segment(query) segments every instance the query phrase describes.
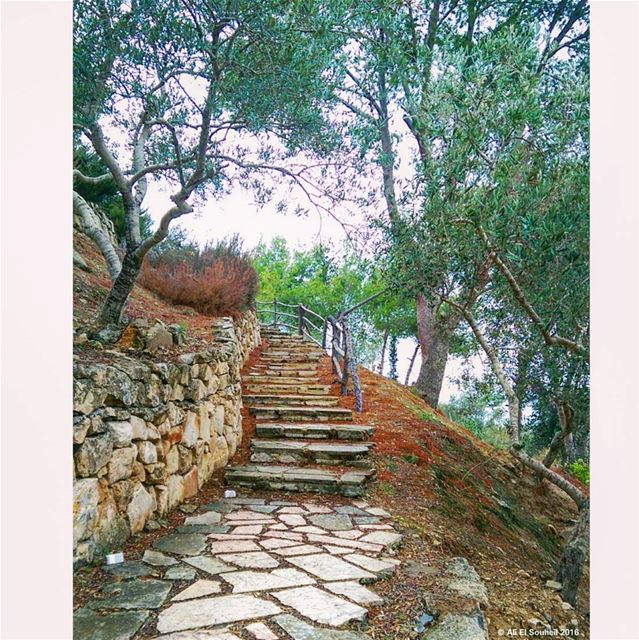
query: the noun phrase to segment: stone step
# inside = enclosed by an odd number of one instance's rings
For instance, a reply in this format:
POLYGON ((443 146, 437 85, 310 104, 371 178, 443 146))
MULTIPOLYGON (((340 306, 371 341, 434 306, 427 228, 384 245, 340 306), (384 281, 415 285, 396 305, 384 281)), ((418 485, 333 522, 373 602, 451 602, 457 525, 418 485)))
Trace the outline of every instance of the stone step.
POLYGON ((301 352, 320 352, 325 351, 316 342, 304 341, 275 340, 267 337, 263 344, 266 343, 266 348, 273 350, 282 350, 284 351, 293 350, 301 352))
POLYGON ((266 378, 273 381, 279 382, 282 380, 298 380, 302 378, 306 381, 319 382, 319 371, 291 370, 267 369, 251 369, 245 380, 250 381, 255 377, 266 378))
POLYGON ((308 385, 315 386, 320 384, 319 379, 319 374, 315 373, 311 375, 306 375, 304 371, 302 375, 295 375, 285 376, 277 374, 273 374, 265 375, 258 372, 252 372, 242 378, 246 385, 257 384, 273 384, 280 385, 284 384, 297 385, 308 385))
POLYGON ((298 381, 292 383, 288 382, 281 383, 273 381, 271 377, 266 379, 267 380, 250 382, 245 385, 245 391, 250 394, 281 394, 304 395, 328 395, 330 392, 330 385, 316 383, 306 382, 304 380, 298 381))
POLYGON ((243 398, 248 406, 284 406, 307 407, 335 407, 338 403, 338 397, 330 395, 284 395, 258 393, 256 394, 244 394, 243 398))
POLYGON ((251 412, 257 419, 270 420, 295 421, 316 421, 320 422, 337 421, 353 421, 352 410, 339 407, 287 406, 271 406, 255 405, 249 408, 251 412))
POLYGON ((252 439, 251 444, 251 462, 260 463, 291 464, 327 464, 331 465, 344 464, 351 466, 370 466, 367 460, 369 452, 373 446, 372 442, 361 443, 341 442, 322 442, 298 440, 272 440, 252 439))
POLYGON ((327 440, 339 440, 362 441, 372 437, 374 432, 374 427, 365 425, 329 424, 320 424, 306 423, 300 424, 290 423, 286 424, 274 423, 257 423, 256 428, 256 436, 263 438, 284 438, 303 439, 307 438, 327 440))
POLYGON ((344 470, 340 469, 284 466, 280 465, 243 465, 234 467, 228 467, 225 472, 225 480, 227 484, 236 487, 249 487, 255 489, 281 490, 333 494, 339 494, 350 497, 360 496, 364 494, 366 482, 375 478, 375 471, 371 469, 344 470))
POLYGON ((316 371, 318 367, 318 362, 308 362, 307 360, 299 361, 290 361, 274 362, 266 360, 261 360, 256 364, 255 369, 260 370, 269 369, 267 370, 282 371, 316 371))
POLYGON ((262 338, 270 341, 277 342, 287 342, 305 344, 313 344, 309 341, 304 339, 298 334, 292 334, 274 333, 266 331, 262 331, 261 334, 262 338))
POLYGON ((274 354, 263 352, 260 357, 260 363, 274 364, 277 365, 287 363, 318 363, 322 354, 300 354, 296 353, 278 354, 274 354))

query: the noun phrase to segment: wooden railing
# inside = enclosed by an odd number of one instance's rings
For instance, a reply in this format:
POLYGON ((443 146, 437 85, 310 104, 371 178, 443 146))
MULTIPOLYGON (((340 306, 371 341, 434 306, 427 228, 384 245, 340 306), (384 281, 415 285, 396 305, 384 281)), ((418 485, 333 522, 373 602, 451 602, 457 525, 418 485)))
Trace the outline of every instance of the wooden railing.
POLYGON ((385 289, 335 316, 324 317, 302 304, 289 304, 277 300, 256 302, 258 316, 262 324, 296 333, 313 342, 326 351, 331 358, 333 369, 340 383, 342 395, 348 395, 351 386, 355 399, 356 410, 361 414, 363 407, 363 399, 361 386, 348 318, 351 313, 384 293, 385 289))

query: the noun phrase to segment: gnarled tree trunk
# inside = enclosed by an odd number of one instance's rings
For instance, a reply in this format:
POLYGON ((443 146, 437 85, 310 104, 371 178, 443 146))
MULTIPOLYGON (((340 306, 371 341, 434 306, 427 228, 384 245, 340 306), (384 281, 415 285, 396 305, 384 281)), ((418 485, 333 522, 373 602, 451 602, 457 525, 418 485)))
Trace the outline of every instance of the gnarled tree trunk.
POLYGON ((590 514, 589 505, 583 505, 580 510, 577 524, 568 543, 562 552, 556 576, 556 580, 562 584, 561 594, 564 600, 575 606, 578 588, 581 580, 589 549, 589 520, 590 514))
POLYGON ((561 430, 555 433, 543 462, 546 467, 551 467, 563 445, 567 461, 572 453, 572 435, 574 428, 574 411, 570 404, 565 402, 557 401, 556 406, 561 430))
POLYGON ((122 263, 122 267, 119 274, 115 280, 100 313, 100 321, 105 325, 116 325, 121 322, 123 309, 136 281, 141 268, 142 263, 138 256, 138 252, 127 250, 122 263))

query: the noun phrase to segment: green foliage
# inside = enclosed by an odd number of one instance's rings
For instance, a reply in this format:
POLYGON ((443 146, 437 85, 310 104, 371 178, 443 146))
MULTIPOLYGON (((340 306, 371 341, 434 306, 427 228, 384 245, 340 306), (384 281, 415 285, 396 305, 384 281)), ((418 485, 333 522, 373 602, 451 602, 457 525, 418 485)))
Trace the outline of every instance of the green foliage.
POLYGON ((576 459, 573 463, 569 465, 568 469, 572 474, 585 484, 589 485, 590 477, 590 471, 588 463, 581 459, 576 459))
MULTIPOLYGON (((254 264, 259 275, 260 287, 259 299, 263 301, 277 300, 287 304, 303 304, 325 318, 346 310, 386 287, 379 270, 373 262, 345 244, 338 253, 323 245, 316 245, 307 249, 291 249, 283 238, 275 238, 267 245, 262 243, 255 249, 254 264)), ((414 308, 411 302, 396 294, 390 293, 381 296, 352 313, 349 318, 356 353, 360 362, 369 363, 375 360, 381 344, 381 335, 388 326, 395 327, 399 335, 414 332, 414 308)), ((295 324, 295 320, 290 317, 289 322, 295 324)), ((273 320, 270 314, 265 320, 273 320)))
POLYGON ((508 435, 506 430, 507 418, 503 396, 498 391, 493 382, 489 379, 481 380, 469 378, 462 387, 462 393, 454 396, 441 408, 450 419, 469 429, 474 435, 499 448, 506 448, 508 444, 508 435))

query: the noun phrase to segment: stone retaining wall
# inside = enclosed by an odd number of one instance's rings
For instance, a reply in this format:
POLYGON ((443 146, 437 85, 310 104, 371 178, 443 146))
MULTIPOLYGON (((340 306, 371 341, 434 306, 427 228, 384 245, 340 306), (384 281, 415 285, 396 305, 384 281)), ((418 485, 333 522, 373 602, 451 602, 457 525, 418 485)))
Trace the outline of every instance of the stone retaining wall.
POLYGON ((260 343, 259 324, 254 313, 250 312, 236 322, 229 318, 213 320, 213 341, 209 350, 179 356, 178 365, 131 358, 114 351, 103 352, 109 364, 74 363, 74 565, 91 561, 109 551, 117 550, 131 534, 141 531, 148 520, 159 517, 194 495, 215 470, 226 465, 242 439, 240 370, 251 352, 260 343))

